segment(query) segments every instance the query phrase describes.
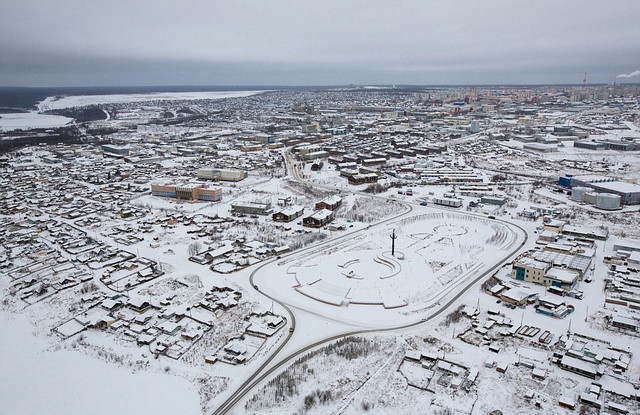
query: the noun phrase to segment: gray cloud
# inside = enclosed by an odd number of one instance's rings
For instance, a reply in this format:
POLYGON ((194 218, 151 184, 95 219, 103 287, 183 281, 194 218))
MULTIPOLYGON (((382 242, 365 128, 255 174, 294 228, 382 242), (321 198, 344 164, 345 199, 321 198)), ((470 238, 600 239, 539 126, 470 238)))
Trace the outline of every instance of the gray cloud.
POLYGON ((5 0, 0 6, 0 85, 65 85, 244 84, 260 85, 374 83, 579 83, 587 70, 589 82, 612 82, 616 74, 637 69, 640 47, 639 2, 633 1, 533 0, 526 2, 495 0, 482 1, 460 0, 453 4, 437 1, 399 0, 395 1, 327 0, 320 2, 296 0, 248 1, 103 1, 63 0, 59 1, 5 0))

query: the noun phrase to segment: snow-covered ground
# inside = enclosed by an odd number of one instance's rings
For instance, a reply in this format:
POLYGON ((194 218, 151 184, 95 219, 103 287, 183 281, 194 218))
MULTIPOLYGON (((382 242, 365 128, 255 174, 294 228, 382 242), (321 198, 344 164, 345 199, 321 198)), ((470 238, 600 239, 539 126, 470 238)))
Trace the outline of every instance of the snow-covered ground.
POLYGON ((495 220, 421 207, 421 213, 358 233, 299 254, 273 264, 259 273, 254 282, 271 295, 291 305, 354 325, 384 327, 418 320, 432 307, 460 287, 476 278, 516 247, 520 247, 524 234, 495 220), (396 230, 395 255, 391 255, 391 235, 396 230))
POLYGON ((74 351, 62 350, 54 351, 47 347, 48 342, 33 335, 31 323, 23 316, 2 311, 0 315, 0 324, 5 332, 0 338, 0 392, 1 412, 5 414, 34 414, 38 413, 71 414, 127 414, 146 413, 165 414, 176 413, 196 415, 200 413, 198 391, 190 382, 182 378, 152 371, 136 371, 128 366, 117 366, 74 351))
POLYGON ((212 100, 217 99, 245 97, 263 92, 265 91, 212 91, 210 92, 187 92, 165 93, 132 94, 92 95, 69 96, 61 97, 48 97, 37 105, 38 111, 41 112, 50 110, 99 104, 137 102, 163 100, 212 100))
POLYGON ((26 113, 14 113, 0 114, 0 131, 11 131, 21 129, 23 130, 39 128, 51 128, 64 126, 74 121, 73 119, 61 116, 54 115, 40 114, 33 112, 26 113))

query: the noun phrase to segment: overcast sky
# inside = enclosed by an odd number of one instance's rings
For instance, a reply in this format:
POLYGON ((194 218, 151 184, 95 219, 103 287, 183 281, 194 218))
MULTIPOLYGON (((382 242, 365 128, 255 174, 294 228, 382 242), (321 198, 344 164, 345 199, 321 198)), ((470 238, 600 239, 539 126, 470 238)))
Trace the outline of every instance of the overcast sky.
MULTIPOLYGON (((223 85, 333 85, 360 84, 436 84, 581 83, 586 71, 588 83, 612 83, 616 75, 640 70, 640 0, 597 1, 581 0, 458 0, 454 1, 404 0, 257 0, 253 1, 233 0, 172 1, 148 0, 1 0, 0 5, 0 86, 223 85)), ((640 83, 640 76, 618 80, 640 83)))

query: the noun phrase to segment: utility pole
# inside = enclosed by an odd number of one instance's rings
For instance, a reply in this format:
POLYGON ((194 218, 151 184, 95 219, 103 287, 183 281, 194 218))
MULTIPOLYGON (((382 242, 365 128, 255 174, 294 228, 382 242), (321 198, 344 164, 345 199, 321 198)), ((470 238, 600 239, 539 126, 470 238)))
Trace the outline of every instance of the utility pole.
POLYGON ((589 321, 588 320, 588 306, 587 304, 585 318, 585 322, 589 321))
POLYGON ((395 251, 395 240, 397 239, 397 235, 395 233, 395 229, 393 229, 393 231, 390 237, 392 241, 392 249, 391 253, 392 257, 394 257, 395 251))

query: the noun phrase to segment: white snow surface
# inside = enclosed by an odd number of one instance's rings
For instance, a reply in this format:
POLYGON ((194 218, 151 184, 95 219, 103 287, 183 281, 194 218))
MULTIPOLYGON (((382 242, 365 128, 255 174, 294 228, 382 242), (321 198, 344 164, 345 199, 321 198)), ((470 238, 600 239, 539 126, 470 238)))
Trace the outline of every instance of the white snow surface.
POLYGON ((122 368, 103 362, 79 352, 63 350, 52 352, 42 349, 43 341, 31 334, 31 326, 25 316, 0 312, 0 321, 5 332, 11 334, 0 337, 0 388, 0 412, 6 414, 34 414, 39 413, 68 414, 138 414, 143 413, 166 414, 201 414, 197 389, 185 379, 160 373, 145 372, 133 373, 128 369, 122 368))
POLYGON ((50 110, 66 108, 86 106, 96 104, 137 102, 161 100, 212 100, 217 99, 246 97, 260 93, 265 91, 205 91, 203 92, 157 93, 141 94, 121 94, 99 95, 88 95, 57 97, 56 96, 48 97, 37 105, 39 112, 50 110))
POLYGON ((50 128, 63 126, 72 122, 73 122, 73 119, 61 116, 44 114, 40 114, 33 112, 29 112, 27 113, 16 113, 0 114, 0 131, 10 131, 19 129, 50 128))

